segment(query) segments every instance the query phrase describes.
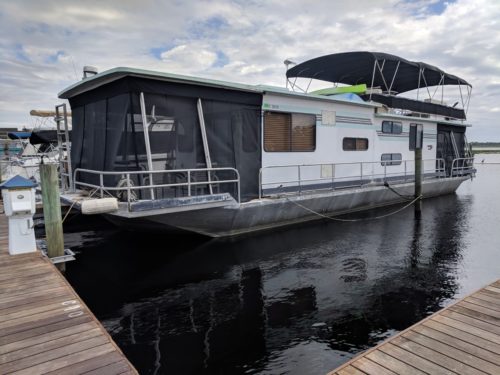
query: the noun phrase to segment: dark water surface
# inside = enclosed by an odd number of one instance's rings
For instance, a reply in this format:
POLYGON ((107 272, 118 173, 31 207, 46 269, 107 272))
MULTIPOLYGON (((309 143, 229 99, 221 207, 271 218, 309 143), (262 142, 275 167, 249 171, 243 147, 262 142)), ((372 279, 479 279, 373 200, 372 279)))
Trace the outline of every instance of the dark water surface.
MULTIPOLYGON (((196 237, 178 237, 122 232, 98 220, 76 217, 68 222, 65 236, 66 244, 78 253, 77 261, 68 264, 67 278, 96 315, 141 374, 257 374, 324 374, 360 352, 429 315, 442 307, 500 277, 500 219, 500 165, 479 165, 477 178, 462 185, 456 194, 424 200, 422 221, 416 221, 411 208, 382 220, 348 223, 322 221, 288 229, 231 240, 219 241, 196 237)), ((370 217, 393 211, 395 206, 349 217, 370 217)), ((500 161, 500 155, 486 155, 486 161, 500 161)))

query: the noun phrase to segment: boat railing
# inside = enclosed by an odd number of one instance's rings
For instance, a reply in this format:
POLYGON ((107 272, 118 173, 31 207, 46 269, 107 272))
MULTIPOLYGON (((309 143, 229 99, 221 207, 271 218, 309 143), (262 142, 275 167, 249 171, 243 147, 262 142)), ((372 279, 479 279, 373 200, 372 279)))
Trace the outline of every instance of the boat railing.
POLYGON ((474 175, 475 171, 474 164, 474 157, 463 157, 465 158, 460 158, 454 159, 451 165, 451 176, 453 177, 457 177, 469 175, 474 175))
MULTIPOLYGON (((388 181, 397 182, 406 182, 413 181, 415 173, 415 160, 388 160, 382 161, 335 163, 324 163, 265 166, 259 170, 259 199, 266 195, 292 193, 300 195, 304 192, 310 191, 331 190, 360 187, 388 181)), ((442 178, 447 177, 446 164, 444 158, 422 160, 422 172, 423 178, 442 178)))
POLYGON ((233 184, 236 190, 236 194, 231 194, 240 204, 241 200, 240 178, 239 173, 235 168, 207 168, 163 170, 146 171, 142 170, 138 171, 129 170, 123 171, 103 171, 78 168, 73 171, 73 188, 88 188, 93 189, 103 197, 107 194, 114 195, 126 201, 130 211, 131 203, 138 199, 139 194, 147 200, 161 199, 159 194, 166 189, 183 189, 183 196, 191 197, 204 194, 208 191, 210 195, 217 193, 222 184, 233 184), (162 183, 155 183, 159 178, 162 183))

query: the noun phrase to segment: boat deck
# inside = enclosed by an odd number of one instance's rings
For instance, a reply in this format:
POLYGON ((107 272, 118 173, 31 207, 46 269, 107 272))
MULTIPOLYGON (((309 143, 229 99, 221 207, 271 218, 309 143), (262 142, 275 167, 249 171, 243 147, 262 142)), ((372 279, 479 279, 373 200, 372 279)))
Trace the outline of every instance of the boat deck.
POLYGON ((92 313, 52 263, 39 252, 12 256, 8 252, 8 233, 7 218, 1 213, 0 218, 0 374, 96 374, 137 374, 137 372, 92 313))
POLYGON ((368 351, 362 353, 345 364, 331 372, 329 375, 366 374, 375 374, 379 375, 392 374, 500 374, 500 280, 495 282, 425 319, 368 351))

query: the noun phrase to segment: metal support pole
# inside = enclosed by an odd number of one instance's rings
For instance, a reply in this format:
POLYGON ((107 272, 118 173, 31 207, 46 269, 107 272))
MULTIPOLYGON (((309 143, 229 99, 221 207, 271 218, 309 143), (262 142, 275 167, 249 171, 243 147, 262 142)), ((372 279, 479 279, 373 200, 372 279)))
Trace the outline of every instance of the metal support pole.
MULTIPOLYGON (((64 256, 64 245, 62 220, 59 189, 57 168, 57 164, 40 164, 39 168, 40 172, 43 206, 44 219, 47 245, 47 253, 49 258, 64 256)), ((65 263, 59 263, 55 265, 61 272, 65 272, 65 263)))
POLYGON ((210 154, 207 137, 205 124, 203 112, 202 103, 200 98, 198 98, 197 105, 198 114, 199 120, 202 139, 203 144, 206 163, 207 169, 208 167, 207 173, 209 190, 210 194, 213 194, 213 191, 211 182, 210 169, 212 169, 212 166, 210 154))
MULTIPOLYGON (((143 129, 147 159, 148 167, 148 171, 153 171, 152 157, 151 153, 149 135, 149 123, 147 122, 145 104, 144 94, 142 91, 140 94, 140 102, 142 121, 143 125, 143 129)), ((153 174, 149 173, 149 182, 151 186, 153 185, 153 174)), ((154 194, 154 188, 152 187, 150 189, 151 199, 153 200, 155 199, 154 194)))

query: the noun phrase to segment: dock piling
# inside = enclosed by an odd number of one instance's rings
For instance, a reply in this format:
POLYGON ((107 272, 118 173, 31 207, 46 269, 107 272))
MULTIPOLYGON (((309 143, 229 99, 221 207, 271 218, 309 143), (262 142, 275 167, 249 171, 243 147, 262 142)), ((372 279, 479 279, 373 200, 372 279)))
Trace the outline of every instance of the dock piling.
POLYGON ((420 219, 422 207, 422 199, 416 199, 422 196, 422 148, 416 148, 415 151, 415 189, 414 196, 416 200, 414 205, 415 209, 415 216, 420 219))
MULTIPOLYGON (((59 191, 59 184, 56 164, 48 164, 40 163, 40 173, 43 205, 43 209, 47 246, 47 253, 49 258, 64 256, 64 245, 62 221, 60 200, 59 191)), ((59 263, 55 266, 63 273, 65 270, 65 263, 59 263)))

